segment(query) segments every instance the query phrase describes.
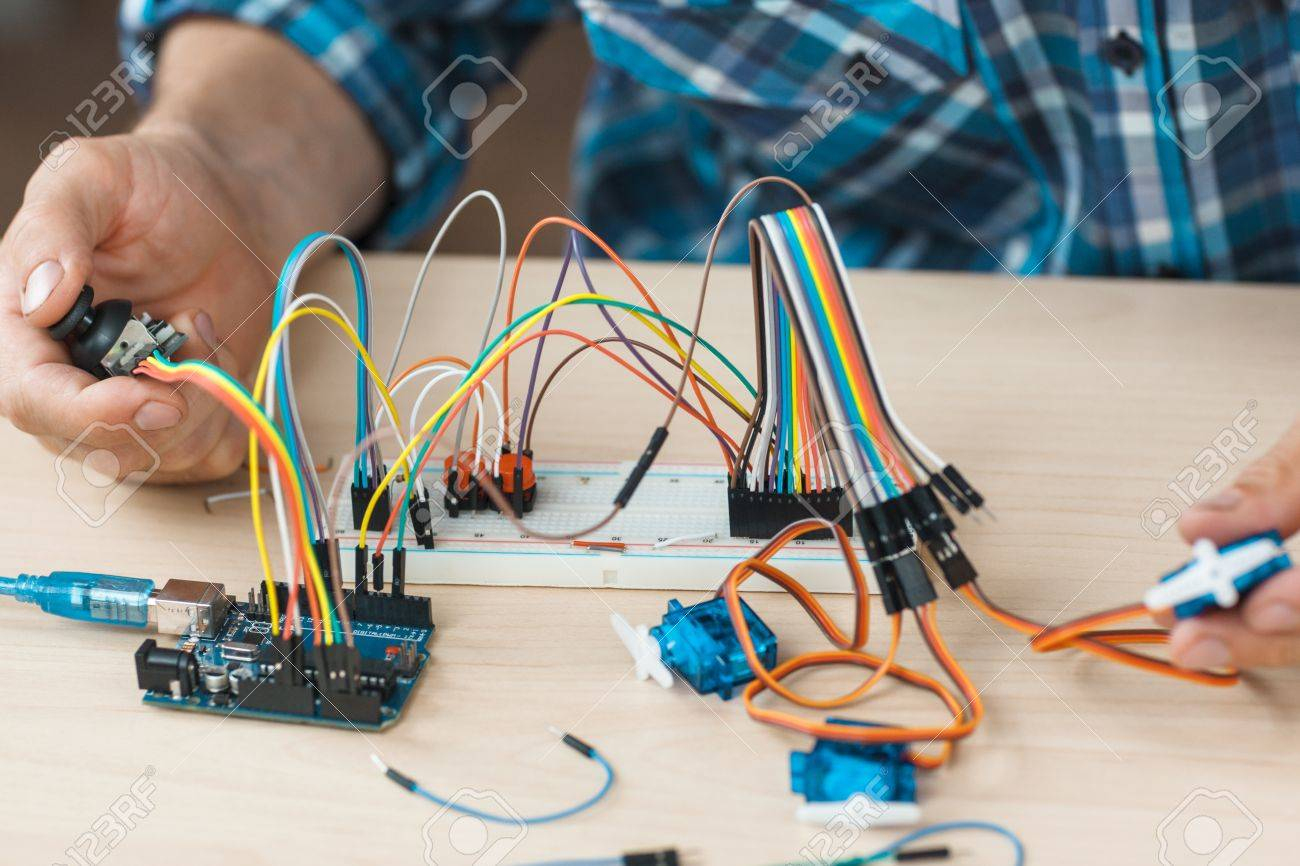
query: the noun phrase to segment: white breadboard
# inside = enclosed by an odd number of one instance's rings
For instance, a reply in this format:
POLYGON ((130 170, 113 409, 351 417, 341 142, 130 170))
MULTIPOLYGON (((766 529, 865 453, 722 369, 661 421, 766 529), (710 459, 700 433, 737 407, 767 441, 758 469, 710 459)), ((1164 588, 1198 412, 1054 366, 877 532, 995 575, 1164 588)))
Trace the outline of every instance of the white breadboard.
MULTIPOLYGON (((456 518, 435 511, 435 550, 421 548, 408 526, 406 580, 415 583, 691 590, 712 590, 722 583, 731 567, 764 546, 766 540, 729 537, 726 476, 710 466, 658 466, 645 476, 630 504, 607 528, 580 541, 591 543, 612 542, 625 546, 620 552, 531 539, 494 511, 461 512, 456 518), (656 549, 655 544, 685 536, 689 539, 656 549)), ((542 532, 559 533, 581 529, 605 514, 631 468, 632 463, 552 463, 535 467, 538 484, 537 502, 524 521, 542 532)), ((794 575, 814 592, 848 592, 852 586, 836 544, 829 540, 798 540, 774 557, 773 562, 794 575)), ((339 531, 345 545, 355 545, 358 534, 353 528, 350 508, 341 512, 339 531)), ((428 474, 425 479, 433 502, 441 504, 444 490, 440 475, 428 474)), ((754 577, 747 589, 774 589, 768 581, 754 577)), ((866 562, 864 552, 855 544, 859 560, 866 562)), ((355 561, 345 550, 344 565, 355 561)))

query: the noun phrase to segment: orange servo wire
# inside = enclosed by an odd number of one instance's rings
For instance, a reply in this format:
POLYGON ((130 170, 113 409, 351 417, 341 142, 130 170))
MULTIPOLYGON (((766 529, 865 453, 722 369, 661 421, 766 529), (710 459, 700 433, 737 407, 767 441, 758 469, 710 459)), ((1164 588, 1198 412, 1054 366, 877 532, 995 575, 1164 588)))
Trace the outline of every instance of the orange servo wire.
POLYGON ((842 527, 812 518, 790 525, 752 558, 735 566, 717 593, 725 599, 732 624, 754 678, 741 695, 747 713, 757 721, 822 738, 871 743, 945 742, 939 756, 922 755, 919 749, 910 750, 909 759, 918 766, 934 768, 948 759, 951 741, 970 735, 982 717, 982 707, 976 692, 939 637, 933 621, 933 605, 926 605, 918 615, 933 653, 970 701, 966 706, 935 678, 895 663, 901 636, 901 614, 891 615, 891 640, 884 658, 862 650, 869 636, 869 597, 865 576, 842 527), (814 709, 833 709, 859 701, 886 675, 934 693, 954 716, 944 727, 862 727, 809 720, 790 713, 756 706, 755 697, 768 690, 799 706, 814 709), (793 596, 837 649, 801 654, 768 671, 759 659, 742 609, 739 587, 755 573, 766 577, 793 596), (829 524, 849 568, 855 595, 855 622, 852 638, 847 635, 806 588, 790 575, 770 564, 770 559, 790 541, 814 531, 825 530, 829 524), (797 693, 781 682, 789 675, 803 669, 838 664, 849 664, 868 668, 872 673, 852 691, 833 698, 815 699, 797 693))
POLYGON ((1098 630, 1117 623, 1131 620, 1150 613, 1142 604, 1135 604, 1100 612, 1055 626, 1040 624, 1014 614, 991 601, 973 581, 962 588, 963 595, 988 616, 1019 632, 1030 636, 1030 646, 1038 652, 1051 652, 1069 648, 1078 649, 1100 657, 1149 672, 1204 685, 1224 687, 1236 684, 1241 679, 1237 670, 1211 671, 1197 671, 1180 668, 1167 661, 1123 648, 1127 645, 1147 645, 1168 644, 1168 630, 1154 628, 1098 630))
POLYGON ((873 669, 873 674, 867 681, 873 683, 886 675, 913 686, 929 691, 940 699, 952 715, 952 720, 941 727, 907 727, 889 726, 867 727, 829 723, 803 718, 790 713, 758 707, 753 700, 767 688, 764 680, 756 679, 747 685, 742 697, 747 713, 755 720, 819 738, 862 743, 925 743, 921 746, 909 749, 909 760, 918 766, 929 769, 939 766, 950 756, 952 742, 972 734, 981 717, 968 715, 966 706, 935 678, 894 662, 901 625, 901 615, 894 614, 894 639, 885 658, 861 651, 835 650, 801 654, 779 665, 768 674, 778 681, 797 671, 807 668, 839 664, 851 664, 873 669), (923 748, 937 741, 944 745, 938 755, 931 756, 920 753, 923 748))
MULTIPOLYGON (((522 267, 531 243, 540 230, 550 225, 562 225, 582 234, 594 243, 625 275, 641 295, 651 310, 658 314, 662 314, 652 295, 628 266, 606 242, 585 226, 573 220, 558 216, 551 216, 538 221, 528 232, 521 244, 507 293, 506 322, 514 321, 514 304, 522 267)), ((685 367, 685 375, 695 394, 698 406, 710 425, 717 426, 716 420, 693 371, 688 363, 685 367)), ((502 366, 502 393, 505 416, 505 441, 509 442, 509 355, 502 366)), ((671 327, 664 326, 664 334, 675 350, 682 353, 682 348, 671 327)), ((732 460, 724 444, 718 442, 730 475, 732 470, 732 460)))
MULTIPOLYGON (((802 371, 795 381, 796 397, 800 421, 804 431, 804 458, 803 462, 806 479, 806 490, 820 491, 822 487, 822 451, 819 432, 812 421, 812 410, 809 398, 810 384, 806 373, 802 371)), ((796 354, 798 350, 797 344, 791 348, 796 354)))

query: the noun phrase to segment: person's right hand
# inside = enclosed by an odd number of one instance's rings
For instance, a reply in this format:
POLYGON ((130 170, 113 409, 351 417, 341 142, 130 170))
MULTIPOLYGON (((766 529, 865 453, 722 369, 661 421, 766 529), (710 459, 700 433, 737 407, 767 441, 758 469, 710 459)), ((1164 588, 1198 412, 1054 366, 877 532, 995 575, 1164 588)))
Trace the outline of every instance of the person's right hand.
MULTIPOLYGON (((1206 669, 1230 665, 1242 668, 1300 665, 1300 568, 1290 568, 1270 578, 1231 610, 1213 610, 1174 625, 1168 613, 1161 617, 1163 625, 1173 625, 1170 650, 1173 661, 1187 668, 1206 669)), ((1300 533, 1300 420, 1296 421, 1266 453, 1246 467, 1231 487, 1197 504, 1182 515, 1178 529, 1189 542, 1206 537, 1219 546, 1262 532, 1276 530, 1286 539, 1300 533)))
POLYGON ((152 466, 153 458, 122 425, 133 427, 162 460, 152 482, 185 481, 225 476, 237 468, 247 448, 246 431, 210 397, 193 386, 175 386, 133 375, 101 380, 71 365, 68 350, 45 332, 70 309, 85 283, 94 286, 96 302, 112 297, 128 297, 139 312, 165 319, 189 337, 177 356, 210 360, 237 377, 248 372, 266 328, 276 276, 269 266, 284 256, 259 235, 246 211, 251 200, 200 136, 181 127, 164 127, 122 136, 83 140, 56 170, 41 164, 27 186, 24 201, 0 243, 0 365, 0 410, 16 427, 39 438, 49 449, 60 453, 76 441, 76 458, 98 448, 114 451, 122 473, 152 466))
POLYGON ((209 359, 237 377, 250 375, 265 339, 277 271, 293 244, 311 230, 355 231, 375 220, 386 198, 384 152, 362 113, 337 83, 289 43, 254 26, 194 16, 166 29, 152 81, 153 105, 135 133, 77 142, 78 148, 57 166, 39 165, 0 246, 0 413, 59 453, 74 443, 73 457, 108 448, 118 459, 118 475, 154 464, 127 425, 161 458, 153 482, 180 482, 220 477, 236 470, 246 450, 246 433, 236 420, 196 386, 177 387, 135 376, 99 381, 69 363, 69 353, 44 331, 70 309, 84 283, 94 286, 97 300, 125 296, 141 312, 165 319, 189 337, 176 357, 209 359))

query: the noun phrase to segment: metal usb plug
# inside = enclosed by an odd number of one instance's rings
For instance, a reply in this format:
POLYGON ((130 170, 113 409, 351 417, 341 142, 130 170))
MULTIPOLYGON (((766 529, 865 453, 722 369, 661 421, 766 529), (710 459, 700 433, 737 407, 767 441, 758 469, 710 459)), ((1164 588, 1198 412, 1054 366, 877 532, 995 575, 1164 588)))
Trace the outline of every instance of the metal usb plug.
POLYGON ((191 635, 214 638, 225 620, 231 605, 231 598, 225 594, 224 584, 172 578, 163 587, 152 590, 148 602, 148 621, 157 631, 164 634, 191 635))

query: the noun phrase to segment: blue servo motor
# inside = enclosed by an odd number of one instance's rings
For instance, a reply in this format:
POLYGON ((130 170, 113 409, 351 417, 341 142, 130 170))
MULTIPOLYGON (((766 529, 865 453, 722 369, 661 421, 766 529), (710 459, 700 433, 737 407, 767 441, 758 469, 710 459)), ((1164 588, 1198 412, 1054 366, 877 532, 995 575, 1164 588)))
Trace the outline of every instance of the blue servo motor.
MULTIPOLYGON (((818 739, 809 752, 792 752, 790 757, 791 787, 793 792, 804 796, 808 802, 843 802, 862 794, 884 803, 916 803, 916 768, 907 758, 907 743, 870 744, 818 739)), ((827 724, 878 727, 872 723, 829 717, 827 724)))
MULTIPOLYGON (((716 693, 724 700, 730 699, 735 689, 755 679, 732 625, 724 598, 718 597, 686 608, 676 599, 670 600, 660 625, 653 627, 649 633, 659 646, 661 660, 700 694, 716 693)), ((776 665, 777 643, 774 634, 743 599, 741 606, 758 657, 767 669, 776 665)))
POLYGON ((1150 610, 1170 609, 1179 620, 1199 615, 1214 607, 1230 608, 1266 580, 1291 566, 1291 560, 1277 531, 1270 531, 1241 539, 1217 549, 1210 540, 1200 539, 1193 543, 1193 559, 1185 565, 1163 576, 1158 584, 1147 591, 1143 603, 1150 610))

